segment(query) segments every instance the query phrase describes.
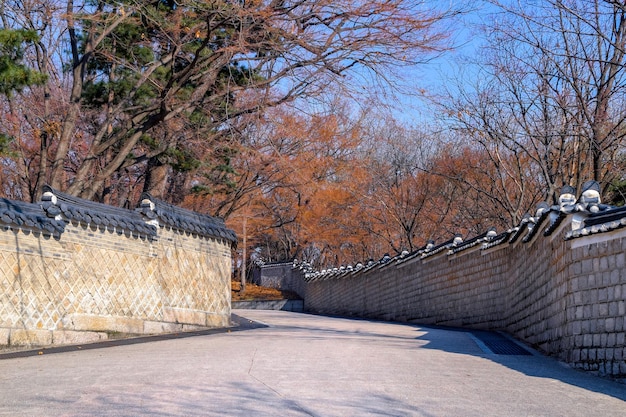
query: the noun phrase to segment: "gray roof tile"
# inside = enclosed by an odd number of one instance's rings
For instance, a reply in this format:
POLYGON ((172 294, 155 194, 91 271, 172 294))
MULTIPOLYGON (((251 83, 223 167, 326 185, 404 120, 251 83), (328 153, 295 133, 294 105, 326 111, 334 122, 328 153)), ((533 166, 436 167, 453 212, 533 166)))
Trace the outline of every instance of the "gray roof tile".
POLYGON ((237 236, 232 230, 228 229, 222 219, 202 214, 189 210, 178 207, 152 197, 149 193, 143 193, 141 199, 142 202, 137 211, 150 219, 158 219, 164 224, 175 229, 197 234, 201 236, 214 238, 223 239, 233 245, 237 244, 237 236), (151 204, 147 204, 148 200, 151 204))
POLYGON ((58 191, 49 186, 44 186, 44 195, 40 204, 49 217, 54 217, 60 214, 68 220, 87 224, 91 224, 115 227, 147 237, 152 238, 156 236, 156 227, 146 223, 139 213, 126 209, 103 204, 83 199, 64 193, 58 191), (56 197, 56 201, 52 199, 52 196, 56 197))

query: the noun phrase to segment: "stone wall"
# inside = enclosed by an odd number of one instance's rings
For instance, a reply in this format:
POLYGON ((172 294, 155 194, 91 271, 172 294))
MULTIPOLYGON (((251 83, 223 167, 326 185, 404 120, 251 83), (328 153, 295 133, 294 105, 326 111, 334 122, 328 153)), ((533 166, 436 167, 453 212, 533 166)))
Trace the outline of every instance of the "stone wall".
POLYGON ((302 275, 298 273, 298 269, 293 270, 294 264, 292 261, 288 262, 280 262, 266 263, 258 261, 253 264, 251 282, 260 286, 290 291, 295 293, 303 299, 306 289, 306 284, 302 275))
POLYGON ((490 232, 465 242, 455 239, 436 246, 431 244, 411 254, 405 253, 394 258, 386 257, 376 262, 314 272, 302 264, 291 269, 295 281, 304 283, 300 290, 305 302, 305 310, 312 312, 506 331, 531 345, 576 367, 621 379, 626 379, 626 323, 626 209, 612 209, 601 212, 566 210, 556 208, 527 219, 518 227, 500 234, 490 232))
POLYGON ((260 265, 253 265, 252 270, 251 282, 260 286, 279 289, 283 290, 288 289, 290 290, 295 285, 291 271, 292 262, 279 262, 277 263, 268 263, 262 264, 262 274, 261 271, 260 265))
POLYGON ((174 207, 145 195, 138 210, 125 210, 74 198, 48 188, 38 205, 0 199, 0 345, 13 347, 54 345, 102 340, 119 333, 132 334, 149 334, 228 325, 230 317, 231 248, 237 238, 219 220, 174 207))

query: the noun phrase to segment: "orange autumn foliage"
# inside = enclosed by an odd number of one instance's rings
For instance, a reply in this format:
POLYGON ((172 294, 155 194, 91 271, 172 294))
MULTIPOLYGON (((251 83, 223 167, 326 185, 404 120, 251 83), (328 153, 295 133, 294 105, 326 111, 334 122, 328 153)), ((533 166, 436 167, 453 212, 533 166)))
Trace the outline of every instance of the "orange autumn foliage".
MULTIPOLYGON (((419 156, 425 147, 432 146, 435 139, 388 120, 383 128, 371 130, 361 119, 353 120, 340 106, 331 113, 309 117, 282 109, 273 109, 257 126, 249 125, 246 146, 240 148, 235 163, 235 193, 187 196, 185 203, 188 207, 225 215, 228 224, 242 239, 245 232, 247 253, 266 262, 300 259, 321 267, 351 264, 418 249, 430 239, 441 242, 458 233, 468 237, 484 232, 490 227, 507 228, 513 223, 507 204, 497 204, 504 191, 513 189, 514 179, 501 176, 480 149, 446 143, 438 144, 428 156, 419 156)), ((524 201, 528 194, 514 192, 510 197, 524 201)))

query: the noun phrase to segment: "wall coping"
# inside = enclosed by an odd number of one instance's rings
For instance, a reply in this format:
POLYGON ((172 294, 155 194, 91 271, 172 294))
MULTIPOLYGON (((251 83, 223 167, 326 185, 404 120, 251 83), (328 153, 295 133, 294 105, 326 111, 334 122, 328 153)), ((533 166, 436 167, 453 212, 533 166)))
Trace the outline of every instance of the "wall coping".
POLYGON ((49 218, 42 209, 40 205, 16 201, 0 198, 0 223, 10 226, 20 228, 28 228, 34 230, 38 230, 45 234, 54 236, 58 238, 65 228, 65 222, 55 218, 49 218))
POLYGON ((83 199, 58 191, 47 185, 42 188, 44 192, 40 203, 41 209, 49 217, 59 220, 74 221, 84 224, 92 224, 110 231, 125 232, 152 239, 156 237, 156 229, 153 225, 147 224, 141 216, 134 211, 91 201, 83 199))
POLYGON ((236 246, 237 240, 236 234, 231 230, 227 228, 223 219, 202 214, 193 211, 178 207, 155 198, 148 193, 142 193, 140 204, 136 211, 151 220, 157 220, 161 224, 180 231, 192 233, 204 237, 214 238, 223 240, 227 242, 232 246, 236 246))
POLYGON ((0 223, 10 227, 40 231, 44 234, 53 236, 58 239, 65 230, 68 223, 75 222, 113 232, 130 234, 151 240, 157 239, 157 226, 163 225, 179 231, 203 237, 226 241, 232 248, 238 242, 235 232, 227 228, 223 219, 202 214, 178 207, 154 198, 149 193, 144 193, 138 208, 131 210, 79 198, 59 191, 45 184, 41 200, 37 203, 29 203, 0 198, 0 223))

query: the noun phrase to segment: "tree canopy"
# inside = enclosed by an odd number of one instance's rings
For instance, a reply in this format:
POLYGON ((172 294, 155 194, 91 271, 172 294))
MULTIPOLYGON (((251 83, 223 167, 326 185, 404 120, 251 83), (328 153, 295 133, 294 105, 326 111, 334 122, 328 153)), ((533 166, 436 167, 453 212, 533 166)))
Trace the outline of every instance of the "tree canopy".
MULTIPOLYGON (((32 146, 38 153, 24 156, 32 170, 21 175, 22 186, 33 199, 45 181, 54 187, 85 198, 95 198, 124 204, 128 187, 141 188, 163 197, 171 185, 168 170, 191 171, 203 163, 194 157, 193 145, 201 140, 222 151, 235 139, 239 117, 303 97, 315 97, 331 86, 346 87, 348 77, 374 75, 393 84, 393 70, 425 59, 427 53, 442 49, 445 35, 437 24, 452 12, 427 8, 424 3, 404 0, 332 1, 263 1, 137 0, 105 1, 46 0, 5 3, 0 12, 4 28, 35 42, 29 54, 32 71, 20 66, 27 74, 40 74, 48 79, 48 85, 19 99, 32 133, 32 146), (44 108, 27 107, 27 100, 43 100, 44 108), (46 124, 53 124, 55 129, 41 136, 46 124), (128 184, 132 177, 141 177, 140 184, 128 184)), ((18 87, 30 84, 13 75, 18 87)), ((15 55, 22 50, 13 46, 15 55)))
POLYGON ((22 91, 25 87, 35 85, 42 84, 45 80, 45 76, 39 72, 30 68, 22 62, 24 58, 24 50, 27 44, 31 44, 38 41, 38 36, 35 30, 17 29, 0 29, 0 94, 6 96, 10 96, 16 91, 22 91))
POLYGON ((81 197, 121 206, 133 206, 144 191, 170 202, 223 218, 241 235, 245 231, 248 251, 269 260, 303 259, 324 267, 418 249, 430 240, 446 240, 457 233, 467 236, 514 226, 541 201, 554 202, 562 185, 578 186, 588 178, 602 183, 603 197, 615 203, 625 201, 626 161, 623 143, 626 130, 625 74, 626 6, 614 1, 543 0, 523 5, 510 1, 469 2, 492 4, 476 35, 485 41, 463 64, 477 69, 471 79, 457 77, 441 89, 428 91, 411 77, 417 68, 450 49, 457 30, 452 20, 461 9, 443 9, 440 2, 404 0, 293 0, 289 1, 135 0, 25 0, 0 3, 0 190, 6 198, 37 200, 44 184, 81 197), (388 91, 429 95, 427 122, 414 126, 382 104, 388 91))

